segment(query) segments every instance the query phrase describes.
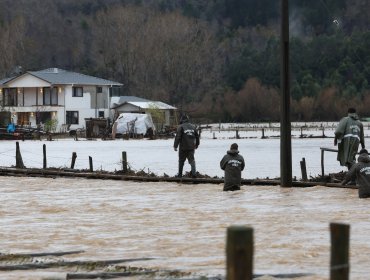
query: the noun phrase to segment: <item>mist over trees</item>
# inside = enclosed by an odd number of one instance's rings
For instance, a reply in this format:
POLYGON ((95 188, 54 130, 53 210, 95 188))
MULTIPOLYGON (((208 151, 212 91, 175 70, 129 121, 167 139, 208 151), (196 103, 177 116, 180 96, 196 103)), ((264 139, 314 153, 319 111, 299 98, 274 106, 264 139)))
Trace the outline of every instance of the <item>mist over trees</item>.
MULTIPOLYGON (((195 117, 216 121, 275 121, 279 119, 280 53, 279 1, 263 0, 96 0, 0 0, 0 78, 14 76, 18 65, 25 71, 56 67, 118 81, 124 84, 123 93, 167 102, 186 111, 195 117)), ((344 115, 349 106, 356 106, 361 116, 369 116, 370 94, 370 20, 366 13, 370 8, 370 1, 352 0, 291 0, 290 4, 292 120, 336 120, 344 115)))

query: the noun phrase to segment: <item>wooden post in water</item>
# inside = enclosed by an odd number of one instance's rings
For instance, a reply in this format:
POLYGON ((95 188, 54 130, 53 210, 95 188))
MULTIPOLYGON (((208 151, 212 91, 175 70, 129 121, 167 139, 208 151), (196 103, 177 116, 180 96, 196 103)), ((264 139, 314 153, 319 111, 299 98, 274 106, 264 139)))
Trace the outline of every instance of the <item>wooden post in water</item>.
POLYGON ((77 156, 76 152, 73 152, 72 154, 71 169, 74 169, 75 163, 77 156))
POLYGON ((330 223, 331 244, 331 248, 330 271, 330 280, 349 280, 349 267, 350 269, 349 260, 349 244, 350 226, 346 224, 334 223, 330 223))
POLYGON ((92 158, 93 157, 89 156, 89 166, 90 172, 93 172, 93 163, 92 158))
POLYGON ((260 138, 265 139, 265 131, 263 127, 262 130, 262 137, 260 138))
POLYGON ((124 150, 122 153, 122 169, 125 174, 127 171, 127 154, 124 150))
POLYGON ((305 158, 302 158, 302 161, 300 161, 301 172, 302 174, 302 179, 303 181, 307 181, 308 180, 307 175, 306 165, 305 158))
POLYGON ((253 253, 254 249, 253 232, 253 228, 249 227, 241 226, 232 226, 227 229, 226 259, 227 265, 227 280, 251 280, 253 277, 253 253))
POLYGON ((216 139, 215 134, 215 132, 213 132, 213 139, 216 139))
POLYGON ((323 178, 324 176, 324 151, 325 150, 321 149, 321 174, 323 178))
POLYGON ((236 139, 240 139, 239 132, 240 131, 236 130, 236 139))
POLYGON ((291 137, 290 108, 290 77, 289 54, 289 0, 282 0, 281 7, 281 72, 280 70, 281 81, 280 92, 281 90, 280 111, 281 118, 280 125, 280 165, 281 187, 292 187, 292 160, 291 137))
POLYGON ((19 143, 17 140, 16 145, 16 168, 25 168, 22 158, 22 156, 20 150, 19 143))
POLYGON ((47 164, 46 149, 46 144, 43 144, 43 169, 46 169, 47 168, 47 164))

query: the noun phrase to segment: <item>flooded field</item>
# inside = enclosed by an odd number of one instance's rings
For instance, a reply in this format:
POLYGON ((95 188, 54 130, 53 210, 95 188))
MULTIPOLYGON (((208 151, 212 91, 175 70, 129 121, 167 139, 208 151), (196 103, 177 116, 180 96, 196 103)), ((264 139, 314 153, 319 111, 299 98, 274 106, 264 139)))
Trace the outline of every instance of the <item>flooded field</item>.
MULTIPOLYGON (((370 243, 369 238, 370 228, 368 199, 358 200, 357 190, 321 187, 284 189, 276 186, 243 186, 240 192, 222 192, 222 185, 204 185, 157 183, 142 183, 102 180, 0 177, 1 202, 0 207, 0 226, 1 253, 29 253, 84 250, 83 254, 64 256, 63 260, 101 260, 150 257, 154 260, 133 262, 128 265, 162 270, 175 269, 191 273, 191 278, 202 275, 216 276, 225 274, 225 250, 226 228, 231 225, 251 225, 255 231, 255 258, 254 273, 259 274, 306 273, 314 274, 300 279, 328 279, 329 271, 330 243, 329 222, 342 222, 351 224, 350 258, 351 266, 351 279, 366 279, 370 272, 370 243)), ((65 279, 67 272, 64 268, 26 271, 0 271, 0 279, 65 279)))
MULTIPOLYGON (((76 169, 89 169, 89 155, 93 160, 94 170, 102 170, 113 171, 122 169, 122 151, 127 152, 127 160, 130 168, 137 171, 153 172, 161 177, 165 173, 172 177, 177 173, 178 153, 173 150, 173 139, 161 140, 126 140, 104 141, 98 140, 94 141, 66 139, 60 139, 53 141, 29 141, 19 142, 24 164, 28 167, 42 168, 43 164, 43 144, 46 145, 48 167, 70 167, 73 152, 77 152, 76 169)), ((218 164, 232 143, 238 142, 240 153, 245 157, 246 167, 242 175, 245 179, 258 178, 273 178, 280 177, 280 139, 276 138, 265 139, 255 138, 233 139, 225 132, 217 134, 218 139, 212 139, 210 133, 203 133, 200 146, 195 153, 197 169, 200 173, 215 176, 222 177, 223 173, 218 164)), ((321 154, 320 147, 328 147, 333 148, 333 138, 314 138, 310 139, 292 139, 292 166, 293 176, 301 177, 300 161, 305 157, 308 176, 316 176, 321 173, 321 154)), ((7 167, 15 165, 15 153, 16 145, 15 141, 1 141, 0 150, 0 165, 7 167)), ((325 154, 325 171, 334 173, 343 170, 336 160, 336 153, 329 152, 325 154)), ((190 166, 187 162, 184 167, 184 171, 190 171, 190 166)), ((255 137, 253 133, 249 137, 255 137)), ((245 135, 241 132, 241 137, 245 135)))

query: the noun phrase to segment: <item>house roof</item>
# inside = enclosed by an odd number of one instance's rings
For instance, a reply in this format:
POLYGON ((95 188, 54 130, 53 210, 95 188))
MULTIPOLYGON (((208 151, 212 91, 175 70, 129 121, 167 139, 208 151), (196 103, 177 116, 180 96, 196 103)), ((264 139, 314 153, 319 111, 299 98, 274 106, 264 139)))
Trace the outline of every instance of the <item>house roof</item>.
POLYGON ((11 80, 15 78, 16 77, 8 77, 10 78, 5 78, 0 80, 0 85, 3 84, 4 84, 11 80))
POLYGON ((163 102, 159 101, 127 101, 120 104, 115 104, 116 106, 111 107, 114 109, 116 109, 125 105, 125 104, 129 104, 137 107, 141 109, 158 109, 162 110, 177 109, 177 108, 163 102))
POLYGON ((10 81, 18 78, 27 74, 32 75, 47 82, 51 84, 60 85, 72 84, 77 85, 91 85, 122 86, 122 84, 117 82, 100 78, 79 73, 75 72, 67 71, 62 69, 56 68, 49 68, 44 70, 36 71, 29 71, 19 76, 2 80, 0 82, 4 84, 10 81))
POLYGON ((139 97, 133 96, 116 96, 118 97, 113 97, 111 98, 113 103, 117 104, 115 105, 123 104, 125 102, 150 102, 150 100, 139 97))

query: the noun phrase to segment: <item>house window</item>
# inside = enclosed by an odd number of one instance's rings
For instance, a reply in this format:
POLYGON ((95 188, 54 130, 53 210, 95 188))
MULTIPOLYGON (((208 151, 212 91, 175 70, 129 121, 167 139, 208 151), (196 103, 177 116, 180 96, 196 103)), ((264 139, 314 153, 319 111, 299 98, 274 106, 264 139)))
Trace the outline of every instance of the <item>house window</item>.
POLYGON ((100 86, 96 87, 96 93, 102 93, 103 91, 102 92, 102 87, 98 87, 100 86))
POLYGON ((73 87, 73 95, 71 96, 76 97, 83 97, 83 87, 73 87))
POLYGON ((66 111, 66 124, 79 124, 79 112, 77 111, 66 111))
POLYGON ((104 111, 99 111, 99 118, 104 118, 104 111))
POLYGON ((51 87, 47 87, 43 88, 43 105, 58 105, 58 89, 57 87, 49 88, 51 87))
POLYGON ((15 88, 5 88, 3 91, 3 106, 17 106, 17 89, 15 88))

